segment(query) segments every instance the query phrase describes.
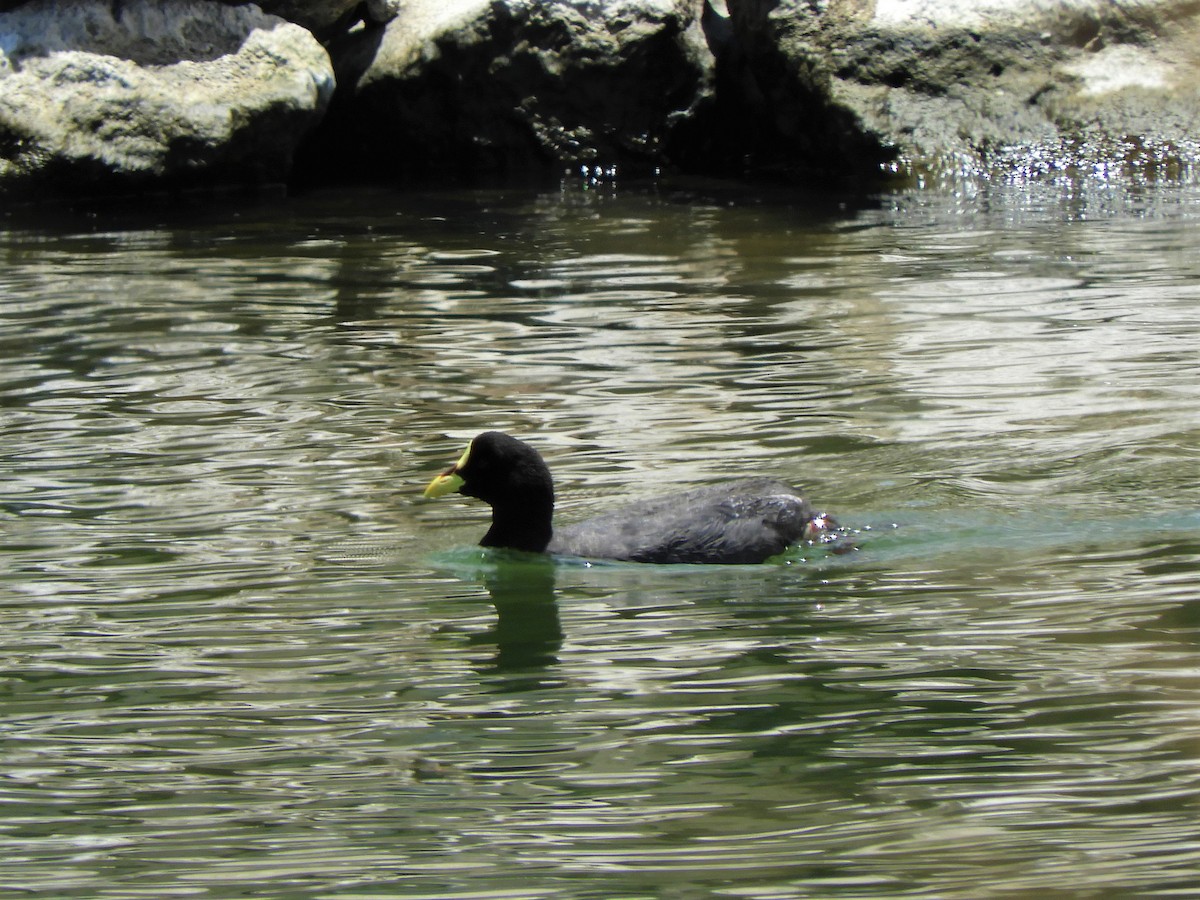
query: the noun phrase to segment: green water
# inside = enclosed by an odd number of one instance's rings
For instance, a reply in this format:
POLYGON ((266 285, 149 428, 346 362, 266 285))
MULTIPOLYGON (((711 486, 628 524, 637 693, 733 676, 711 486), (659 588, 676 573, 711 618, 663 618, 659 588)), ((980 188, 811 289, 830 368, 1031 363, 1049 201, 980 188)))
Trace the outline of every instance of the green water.
POLYGON ((335 193, 262 203, 0 221, 0 895, 29 897, 781 898, 1195 896, 1200 878, 1200 193, 1161 185, 1090 193, 996 188, 972 197, 906 193, 863 205, 735 192, 569 185, 559 189, 335 193), (564 520, 679 488, 755 471, 794 481, 854 532, 854 552, 808 548, 756 567, 589 565, 489 555, 475 548, 487 511, 459 497, 424 502, 419 491, 478 430, 504 428, 538 445, 555 471, 564 520))

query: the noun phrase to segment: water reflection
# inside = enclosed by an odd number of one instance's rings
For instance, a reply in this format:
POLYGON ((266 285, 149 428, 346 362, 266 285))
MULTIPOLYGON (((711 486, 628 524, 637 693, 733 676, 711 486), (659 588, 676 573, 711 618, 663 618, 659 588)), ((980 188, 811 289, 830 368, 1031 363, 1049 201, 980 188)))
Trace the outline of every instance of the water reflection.
POLYGON ((1200 558, 1197 481, 1200 269, 1194 195, 899 197, 848 209, 713 194, 499 191, 307 198, 273 206, 7 231, 0 242, 0 529, 0 714, 4 720, 0 892, 87 896, 281 894, 572 897, 580 895, 974 897, 998 891, 1116 895, 1186 892, 1199 879, 1195 647, 1200 558), (770 565, 728 568, 574 564, 480 552, 485 508, 419 501, 427 476, 485 427, 535 438, 556 473, 565 521, 651 495, 754 470, 790 479, 858 532, 856 553, 796 552, 770 565))
POLYGON ((468 569, 460 574, 481 582, 485 588, 497 615, 495 627, 476 637, 478 642, 495 646, 497 651, 490 667, 497 672, 535 671, 556 664, 564 637, 556 596, 556 561, 548 557, 513 552, 480 550, 472 553, 468 569))

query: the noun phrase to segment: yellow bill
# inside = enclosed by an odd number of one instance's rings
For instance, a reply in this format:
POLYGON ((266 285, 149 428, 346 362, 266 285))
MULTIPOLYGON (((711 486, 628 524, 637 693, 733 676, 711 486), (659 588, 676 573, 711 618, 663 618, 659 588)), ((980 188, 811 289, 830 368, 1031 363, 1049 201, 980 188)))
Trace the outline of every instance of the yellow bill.
POLYGON ((472 446, 468 446, 456 463, 444 472, 435 477, 424 490, 423 496, 428 499, 435 499, 457 491, 462 487, 465 481, 457 472, 466 466, 472 446))

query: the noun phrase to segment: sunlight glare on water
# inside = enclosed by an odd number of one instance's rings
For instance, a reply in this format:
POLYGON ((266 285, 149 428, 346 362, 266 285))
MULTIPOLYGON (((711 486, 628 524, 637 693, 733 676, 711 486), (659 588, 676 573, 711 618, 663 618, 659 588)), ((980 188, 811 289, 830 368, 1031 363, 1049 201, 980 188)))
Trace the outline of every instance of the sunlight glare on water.
POLYGON ((1200 667, 1200 196, 1170 185, 1089 196, 1002 188, 968 199, 916 192, 856 205, 728 189, 564 188, 314 195, 270 204, 6 220, 0 240, 0 525, 2 894, 64 898, 291 896, 474 898, 1180 896, 1200 885, 1200 667), (849 529, 855 550, 800 547, 761 567, 647 566, 541 560, 479 550, 487 510, 463 497, 424 502, 420 490, 477 432, 496 427, 532 441, 553 467, 563 520, 720 478, 760 472, 795 482, 849 529))

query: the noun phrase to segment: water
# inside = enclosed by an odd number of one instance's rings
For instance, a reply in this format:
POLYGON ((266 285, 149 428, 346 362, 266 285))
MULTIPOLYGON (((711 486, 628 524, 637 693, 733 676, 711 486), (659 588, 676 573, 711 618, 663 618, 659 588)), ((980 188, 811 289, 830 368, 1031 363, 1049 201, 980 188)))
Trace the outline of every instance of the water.
POLYGON ((859 206, 713 189, 568 185, 564 188, 331 194, 265 203, 8 221, 0 243, 0 530, 0 894, 65 898, 204 897, 665 898, 1196 896, 1200 886, 1200 194, 1159 185, 1101 193, 995 188, 975 197, 904 193, 859 206), (761 567, 556 564, 478 551, 486 511, 460 498, 423 502, 419 490, 483 428, 505 428, 538 444, 556 473, 564 519, 725 476, 759 471, 793 480, 855 532, 855 552, 802 549, 761 567))

